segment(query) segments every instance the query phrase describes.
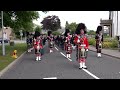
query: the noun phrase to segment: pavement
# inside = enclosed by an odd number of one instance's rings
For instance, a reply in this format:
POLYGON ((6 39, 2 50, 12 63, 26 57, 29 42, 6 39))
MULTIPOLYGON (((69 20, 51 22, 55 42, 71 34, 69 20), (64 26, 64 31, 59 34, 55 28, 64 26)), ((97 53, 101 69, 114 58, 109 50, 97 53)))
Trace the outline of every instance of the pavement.
MULTIPOLYGON (((53 53, 49 53, 49 50, 47 44, 44 49, 45 50, 45 54, 42 57, 42 61, 35 61, 35 58, 34 51, 30 53, 25 53, 10 69, 5 72, 4 73, 0 78, 1 79, 51 79, 49 78, 54 79, 120 79, 120 59, 106 55, 106 54, 102 54, 102 57, 100 58, 99 59, 96 55, 95 48, 91 46, 90 47, 88 53, 88 57, 86 61, 86 65, 88 68, 89 69, 84 69, 80 70, 78 69, 79 65, 77 61, 76 60, 75 55, 76 57, 76 52, 74 51, 72 52, 71 59, 67 59, 66 56, 65 51, 61 50, 58 46, 55 45, 54 51, 53 53)), ((110 50, 108 53, 110 52, 112 53, 110 50)), ((115 51, 113 52, 114 54, 115 52, 115 51)), ((106 52, 107 53, 107 49, 106 52)))
MULTIPOLYGON (((108 55, 113 57, 118 58, 120 59, 120 54, 119 50, 104 49, 103 47, 102 52, 102 54, 108 55)), ((96 48, 93 46, 89 46, 89 50, 91 50, 95 52, 96 52, 96 48)))

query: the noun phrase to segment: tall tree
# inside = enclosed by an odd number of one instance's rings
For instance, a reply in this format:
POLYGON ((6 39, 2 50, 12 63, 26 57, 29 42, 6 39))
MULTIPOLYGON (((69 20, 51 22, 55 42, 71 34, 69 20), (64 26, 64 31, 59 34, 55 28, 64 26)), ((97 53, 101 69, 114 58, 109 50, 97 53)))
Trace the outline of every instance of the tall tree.
POLYGON ((45 17, 41 23, 42 23, 42 27, 43 29, 55 31, 61 28, 61 24, 60 20, 58 16, 52 15, 54 16, 49 16, 45 17))
MULTIPOLYGON (((37 20, 39 17, 39 13, 36 11, 3 11, 3 14, 4 18, 3 16, 4 24, 5 28, 6 26, 10 26, 10 27, 14 29, 12 30, 17 30, 21 29, 21 28, 29 31, 30 29, 33 25, 33 20, 37 20)), ((46 13, 48 11, 42 11, 46 13)), ((1 13, 0 16, 1 18, 1 13)), ((0 22, 1 24, 1 19, 0 22)))
POLYGON ((42 27, 38 26, 33 30, 36 31, 41 32, 41 28, 42 27))
POLYGON ((67 28, 70 29, 71 33, 73 34, 74 33, 76 29, 78 24, 75 23, 77 22, 73 22, 69 24, 68 24, 67 28))

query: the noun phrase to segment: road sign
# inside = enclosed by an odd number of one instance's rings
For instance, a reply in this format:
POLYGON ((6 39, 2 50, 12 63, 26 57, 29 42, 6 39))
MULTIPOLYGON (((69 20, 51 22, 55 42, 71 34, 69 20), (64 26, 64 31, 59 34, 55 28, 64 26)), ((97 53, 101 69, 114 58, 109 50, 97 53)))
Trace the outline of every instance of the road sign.
POLYGON ((20 36, 23 36, 23 31, 22 30, 18 31, 20 32, 20 36))
POLYGON ((23 33, 21 31, 20 36, 23 36, 23 33))

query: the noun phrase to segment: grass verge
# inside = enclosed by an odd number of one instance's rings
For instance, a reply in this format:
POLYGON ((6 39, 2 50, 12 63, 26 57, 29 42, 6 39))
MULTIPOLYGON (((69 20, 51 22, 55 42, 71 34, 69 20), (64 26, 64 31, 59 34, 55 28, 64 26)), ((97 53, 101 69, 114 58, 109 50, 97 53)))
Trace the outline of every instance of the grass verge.
POLYGON ((20 43, 22 44, 15 44, 15 46, 6 45, 5 47, 6 55, 4 56, 2 56, 2 46, 0 46, 0 72, 2 70, 12 62, 16 59, 12 58, 13 51, 16 49, 17 51, 17 55, 18 57, 23 53, 26 51, 26 47, 27 47, 25 43, 20 43))

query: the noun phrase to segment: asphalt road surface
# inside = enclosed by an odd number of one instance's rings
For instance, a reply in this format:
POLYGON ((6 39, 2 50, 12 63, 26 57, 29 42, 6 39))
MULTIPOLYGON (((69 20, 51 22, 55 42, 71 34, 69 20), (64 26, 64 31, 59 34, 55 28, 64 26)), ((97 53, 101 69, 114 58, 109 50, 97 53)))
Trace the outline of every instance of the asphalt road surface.
POLYGON ((42 58, 42 61, 35 61, 35 58, 34 51, 30 53, 27 53, 14 65, 1 77, 0 78, 3 79, 52 79, 50 78, 55 79, 120 79, 120 59, 119 59, 104 55, 102 55, 102 58, 97 58, 96 56, 96 52, 88 51, 88 57, 86 62, 86 66, 88 67, 87 71, 86 69, 79 70, 79 65, 77 61, 74 59, 76 59, 75 56, 76 52, 74 51, 73 51, 71 59, 67 59, 65 56, 65 51, 61 50, 60 48, 56 46, 53 53, 49 53, 47 45, 46 44, 45 49, 44 47, 45 53, 42 58))

